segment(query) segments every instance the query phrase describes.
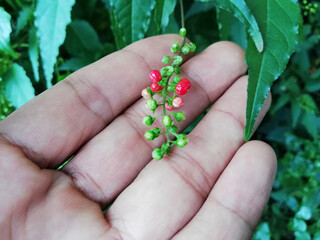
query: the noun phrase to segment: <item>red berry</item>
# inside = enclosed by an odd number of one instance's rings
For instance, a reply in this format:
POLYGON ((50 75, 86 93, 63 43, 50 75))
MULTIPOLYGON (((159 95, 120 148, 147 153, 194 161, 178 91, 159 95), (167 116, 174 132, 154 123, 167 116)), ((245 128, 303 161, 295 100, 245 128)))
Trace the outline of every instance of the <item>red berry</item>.
POLYGON ((153 82, 150 87, 152 91, 153 92, 157 92, 163 89, 162 88, 162 87, 157 84, 159 83, 153 82))
POLYGON ((189 80, 185 78, 186 79, 182 79, 181 82, 182 82, 186 85, 188 90, 191 88, 191 84, 189 80))
POLYGON ((177 97, 173 99, 172 104, 175 108, 179 108, 183 106, 184 102, 183 98, 179 97, 177 97))
POLYGON ((159 82, 161 79, 162 78, 160 72, 157 70, 152 70, 149 75, 150 80, 155 83, 159 82))
POLYGON ((176 89, 176 93, 179 95, 184 95, 186 94, 188 90, 187 85, 183 82, 181 81, 177 84, 176 89))
POLYGON ((165 105, 166 110, 171 111, 175 108, 173 106, 169 106, 168 102, 166 102, 165 105))

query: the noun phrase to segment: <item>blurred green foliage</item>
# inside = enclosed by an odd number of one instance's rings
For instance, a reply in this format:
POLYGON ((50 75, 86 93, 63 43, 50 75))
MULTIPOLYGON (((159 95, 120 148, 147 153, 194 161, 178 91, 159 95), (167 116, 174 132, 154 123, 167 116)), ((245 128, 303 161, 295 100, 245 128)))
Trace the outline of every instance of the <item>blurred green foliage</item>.
MULTIPOLYGON (((320 115, 319 111, 320 97, 320 10, 315 1, 300 0, 303 18, 301 22, 299 44, 284 73, 275 83, 273 87, 273 103, 270 111, 254 137, 269 142, 276 151, 279 159, 278 172, 270 200, 261 221, 253 238, 257 240, 287 240, 291 239, 306 240, 311 239, 320 240, 320 115)), ((53 68, 52 84, 59 82, 74 71, 106 55, 115 51, 124 44, 125 39, 117 39, 113 36, 115 31, 125 31, 120 28, 115 29, 114 24, 116 20, 112 9, 117 7, 117 1, 101 0, 77 0, 72 9, 70 22, 66 28, 66 37, 59 49, 59 54, 53 68)), ((12 16, 10 22, 12 29, 10 40, 10 46, 14 52, 0 51, 0 121, 15 109, 6 98, 4 80, 9 69, 15 64, 22 66, 25 71, 24 79, 29 79, 37 95, 47 89, 43 64, 37 42, 36 32, 34 24, 36 4, 37 0, 0 0, 0 6, 12 16)), ((214 2, 209 0, 187 0, 185 4, 185 14, 188 36, 198 45, 198 53, 221 38, 228 39, 240 44, 243 48, 247 48, 246 33, 243 24, 235 18, 230 18, 231 23, 228 34, 220 34, 217 22, 217 13, 214 2)), ((161 12, 153 12, 149 20, 151 24, 142 37, 146 37, 163 33, 177 33, 179 28, 180 10, 177 6, 171 15, 166 16, 161 12)), ((205 114, 205 113, 185 131, 190 132, 205 114)), ((173 2, 164 6, 171 11, 173 2)), ((127 38, 136 38, 136 35, 128 35, 127 38)))

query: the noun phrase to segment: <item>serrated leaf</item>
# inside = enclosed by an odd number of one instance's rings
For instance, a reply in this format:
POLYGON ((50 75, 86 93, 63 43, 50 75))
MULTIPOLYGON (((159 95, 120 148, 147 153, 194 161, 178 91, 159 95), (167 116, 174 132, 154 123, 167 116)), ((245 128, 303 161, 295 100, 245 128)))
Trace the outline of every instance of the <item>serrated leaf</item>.
POLYGON ((243 0, 215 0, 216 6, 230 12, 242 22, 245 24, 246 28, 254 42, 259 52, 262 52, 264 47, 264 43, 263 38, 260 32, 259 27, 254 16, 246 4, 247 3, 243 0))
POLYGON ((27 76, 25 70, 19 65, 15 63, 14 63, 11 68, 11 69, 6 72, 3 77, 5 89, 6 98, 12 103, 15 108, 18 108, 34 97, 35 97, 35 92, 30 80, 27 76))
POLYGON ((141 39, 144 37, 149 25, 152 11, 155 5, 155 0, 110 0, 110 13, 112 28, 116 41, 118 48, 122 48, 129 44, 133 42, 141 39))
POLYGON ((29 49, 28 47, 29 58, 32 66, 34 78, 36 82, 39 82, 39 52, 38 39, 36 35, 36 29, 35 27, 31 27, 29 31, 29 49))
POLYGON ((70 24, 67 29, 67 36, 64 45, 67 51, 72 55, 76 57, 81 57, 85 55, 94 59, 93 55, 97 54, 102 49, 102 45, 95 30, 87 21, 83 20, 73 20, 70 24), (87 40, 90 39, 90 41, 87 40))
POLYGON ((25 7, 27 8, 23 8, 19 13, 18 19, 17 20, 17 24, 16 28, 15 35, 18 35, 23 28, 25 28, 29 21, 33 15, 33 11, 31 7, 25 7))
POLYGON ((39 39, 40 53, 43 64, 44 73, 46 80, 46 84, 48 88, 52 86, 52 82, 51 82, 54 69, 54 65, 59 52, 60 45, 64 42, 66 34, 66 26, 70 23, 71 19, 71 10, 76 0, 57 0, 53 1, 49 0, 38 0, 35 12, 35 25, 37 28, 37 35, 39 39))
POLYGON ((11 15, 5 11, 1 6, 0 9, 0 51, 3 51, 13 56, 13 57, 17 57, 17 55, 13 50, 11 47, 10 42, 10 35, 12 31, 10 20, 11 20, 11 15))
POLYGON ((248 94, 246 116, 245 140, 249 140, 251 136, 256 118, 261 109, 273 82, 277 79, 284 70, 289 59, 294 50, 297 43, 298 33, 298 28, 300 20, 300 11, 298 2, 290 0, 246 0, 247 4, 255 16, 260 28, 264 40, 265 46, 263 53, 259 53, 256 48, 252 39, 248 38, 248 47, 246 53, 246 61, 249 68, 249 81, 247 90, 248 94))
POLYGON ((154 15, 154 19, 156 23, 158 26, 158 32, 160 32, 161 27, 163 31, 167 26, 169 22, 169 18, 171 14, 172 14, 174 10, 176 5, 176 1, 168 0, 156 0, 155 11, 154 15))

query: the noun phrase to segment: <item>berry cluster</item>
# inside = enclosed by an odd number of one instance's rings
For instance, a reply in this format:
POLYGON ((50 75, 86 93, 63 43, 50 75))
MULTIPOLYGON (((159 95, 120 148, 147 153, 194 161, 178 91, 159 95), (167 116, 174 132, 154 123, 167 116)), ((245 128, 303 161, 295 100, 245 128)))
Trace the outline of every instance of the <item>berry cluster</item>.
POLYGON ((162 144, 161 148, 156 148, 152 153, 152 158, 159 160, 166 154, 170 154, 172 145, 176 145, 179 147, 184 147, 188 142, 187 135, 177 133, 179 128, 174 125, 174 121, 181 122, 186 119, 185 115, 182 111, 176 112, 171 112, 172 110, 177 109, 183 106, 184 100, 181 96, 185 95, 191 87, 190 81, 186 78, 182 79, 178 76, 181 72, 180 66, 183 61, 182 54, 186 55, 190 52, 194 52, 196 48, 195 43, 186 44, 185 40, 186 30, 185 28, 181 28, 179 33, 183 38, 182 43, 180 46, 176 40, 171 47, 171 52, 176 53, 174 57, 167 56, 163 57, 162 62, 167 65, 159 70, 152 70, 149 75, 149 78, 152 82, 150 86, 142 91, 142 96, 147 99, 146 106, 154 114, 157 108, 161 105, 163 110, 161 114, 155 117, 148 115, 143 118, 143 123, 148 126, 152 125, 157 118, 162 118, 163 127, 161 128, 156 127, 150 130, 147 130, 144 136, 148 140, 153 140, 161 135, 166 135, 167 142, 162 144), (175 136, 175 140, 170 140, 170 135, 175 136))

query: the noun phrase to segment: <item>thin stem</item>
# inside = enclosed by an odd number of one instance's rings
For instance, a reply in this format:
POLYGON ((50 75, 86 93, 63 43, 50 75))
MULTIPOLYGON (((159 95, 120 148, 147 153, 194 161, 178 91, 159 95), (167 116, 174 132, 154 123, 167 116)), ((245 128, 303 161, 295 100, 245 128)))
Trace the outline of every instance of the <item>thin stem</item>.
POLYGON ((184 13, 183 0, 180 0, 180 4, 181 16, 181 24, 182 28, 185 28, 185 24, 184 13))

